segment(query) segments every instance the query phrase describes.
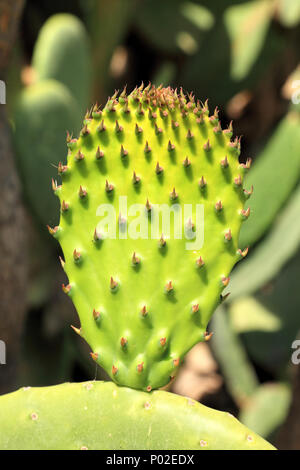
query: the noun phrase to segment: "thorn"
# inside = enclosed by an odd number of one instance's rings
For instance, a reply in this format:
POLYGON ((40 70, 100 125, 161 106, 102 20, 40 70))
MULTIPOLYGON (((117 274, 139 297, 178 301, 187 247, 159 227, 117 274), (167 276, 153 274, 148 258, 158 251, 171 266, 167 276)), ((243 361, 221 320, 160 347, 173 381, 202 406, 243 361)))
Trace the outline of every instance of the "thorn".
POLYGON ((224 237, 225 241, 227 242, 232 240, 232 236, 231 231, 229 228, 227 232, 225 232, 224 237))
POLYGON ((166 241, 163 235, 164 234, 162 234, 159 240, 159 243, 160 247, 164 247, 166 245, 166 241))
POLYGON ((122 337, 120 341, 120 344, 123 349, 127 344, 128 342, 126 338, 122 337))
POLYGON ((246 170, 249 170, 251 166, 252 162, 252 159, 251 158, 247 158, 246 163, 247 164, 242 163, 241 162, 240 167, 246 170))
POLYGON ((154 112, 152 112, 149 108, 148 117, 150 119, 155 119, 157 118, 157 114, 154 112))
POLYGON ((69 294, 69 293, 71 289, 71 285, 70 284, 64 285, 66 284, 62 284, 62 289, 65 294, 69 294))
POLYGON ((158 136, 158 134, 162 134, 162 132, 163 132, 161 128, 158 127, 156 123, 155 123, 154 127, 155 125, 155 132, 158 136))
POLYGON ((190 231, 194 231, 195 226, 193 222, 192 223, 192 218, 190 217, 187 222, 186 225, 186 229, 190 231))
POLYGON ((207 184, 207 183, 204 177, 202 176, 199 182, 199 185, 201 189, 205 188, 207 184))
POLYGON ((142 133, 143 131, 143 129, 142 128, 137 125, 139 124, 136 124, 135 127, 135 132, 137 135, 142 133))
POLYGON ((160 343, 163 348, 166 344, 166 338, 164 337, 162 338, 160 338, 160 343))
POLYGON ((59 189, 62 189, 60 188, 62 187, 57 185, 57 181, 52 178, 51 183, 52 189, 54 193, 59 189))
POLYGON ((176 121, 172 120, 172 127, 173 129, 177 129, 179 127, 179 123, 176 121))
POLYGON ((175 190, 175 186, 170 194, 171 201, 172 200, 176 200, 178 197, 178 195, 175 190))
POLYGON ((128 114, 130 113, 129 102, 128 104, 128 99, 126 99, 123 109, 124 114, 125 113, 128 114))
POLYGON ((227 129, 223 130, 223 132, 224 134, 230 136, 228 137, 232 137, 233 133, 233 130, 232 121, 231 121, 227 129))
POLYGON ((102 120, 100 124, 97 128, 97 131, 100 132, 104 132, 106 129, 106 127, 104 123, 104 120, 102 120))
POLYGON ((123 131, 123 127, 119 124, 117 120, 115 122, 115 131, 118 133, 123 131))
POLYGON ((141 101, 139 104, 137 113, 140 115, 144 115, 144 112, 141 101))
POLYGON ((81 253, 79 252, 75 249, 74 248, 73 255, 74 261, 79 261, 81 257, 81 253))
POLYGON ((228 293, 223 296, 221 293, 220 298, 220 302, 223 303, 227 298, 230 294, 231 293, 228 293))
POLYGON ((99 319, 101 314, 100 313, 99 311, 96 311, 96 309, 93 309, 93 317, 96 321, 97 320, 99 319))
POLYGON ((253 185, 252 185, 250 190, 248 192, 245 188, 243 191, 246 197, 249 198, 253 193, 253 185))
POLYGON ((192 306, 192 312, 193 314, 198 312, 199 310, 199 304, 195 304, 193 305, 192 306))
POLYGON ((126 96, 127 90, 127 85, 125 85, 122 92, 121 93, 119 98, 126 98, 127 94, 126 96))
POLYGON ((147 140, 144 148, 144 152, 147 153, 151 152, 151 148, 148 143, 148 142, 147 140))
POLYGON ((144 318, 148 313, 146 306, 144 305, 141 310, 141 314, 144 318))
POLYGON ((146 204, 145 205, 146 209, 148 212, 151 211, 151 205, 148 198, 147 199, 146 204))
POLYGON ((115 375, 117 374, 118 370, 118 368, 117 367, 113 365, 112 368, 112 374, 115 375))
POLYGON ((168 281, 166 285, 165 286, 166 293, 167 291, 168 293, 174 290, 173 289, 172 281, 168 281))
POLYGON ((99 357, 98 353, 90 352, 90 354, 93 360, 96 361, 97 361, 98 357, 99 357))
POLYGON ((123 145, 121 145, 121 149, 120 154, 122 158, 128 155, 128 151, 124 149, 123 145))
POLYGON ((180 358, 177 358, 173 360, 173 365, 176 367, 178 367, 180 362, 180 358))
POLYGON ((220 165, 221 163, 221 166, 223 169, 228 167, 229 165, 228 159, 226 155, 225 158, 221 160, 220 165))
POLYGON ((217 212, 220 212, 223 208, 221 200, 220 200, 215 204, 215 208, 217 212))
POLYGON ((96 152, 96 156, 95 154, 97 160, 99 160, 103 158, 104 156, 104 152, 100 150, 100 149, 99 145, 96 152))
POLYGON ((79 191, 78 193, 80 198, 83 198, 87 196, 87 192, 86 189, 82 188, 82 186, 80 186, 79 191))
POLYGON ((80 336, 81 336, 81 328, 79 329, 75 327, 72 325, 70 325, 71 327, 74 331, 74 332, 80 336))
POLYGON ((200 116, 196 118, 196 123, 199 124, 203 124, 204 122, 204 116, 201 114, 200 116))
POLYGON ((187 133, 186 138, 189 140, 193 138, 194 136, 190 129, 189 129, 187 133))
POLYGON ((204 334, 204 339, 205 341, 209 341, 213 335, 213 332, 210 333, 206 332, 204 334))
POLYGON ((114 188, 113 184, 109 183, 107 179, 105 185, 105 191, 107 192, 111 192, 114 188))
POLYGON ((235 178, 234 179, 234 184, 237 186, 241 186, 242 184, 242 178, 240 174, 235 178))
POLYGON ((183 166, 185 167, 189 167, 191 163, 192 162, 188 159, 187 155, 183 162, 183 166))
POLYGON ((240 214, 243 220, 245 220, 249 217, 250 213, 250 208, 249 206, 246 210, 242 210, 241 209, 240 214))
POLYGON ((83 153, 79 150, 75 156, 75 158, 74 156, 75 160, 79 162, 80 161, 84 159, 84 157, 83 153))
POLYGON ((118 282, 113 279, 113 277, 111 277, 110 280, 110 287, 113 291, 118 285, 118 282))
POLYGON ((136 173, 137 172, 133 171, 133 184, 136 184, 140 182, 140 177, 136 175, 136 173))
POLYGON ((60 227, 56 226, 53 228, 52 228, 48 225, 47 224, 47 228, 50 234, 52 235, 56 234, 59 228, 60 227))
POLYGON ((95 228, 93 237, 95 242, 99 241, 100 239, 101 241, 101 235, 99 235, 96 228, 95 228))
POLYGON ((62 267, 64 270, 65 262, 62 258, 63 257, 59 256, 59 260, 62 267))
POLYGON ((140 264, 140 258, 136 256, 136 254, 134 251, 132 258, 132 262, 135 266, 136 265, 140 264))
POLYGON ((69 204, 67 203, 63 200, 62 202, 61 209, 62 212, 66 212, 69 208, 69 204))
POLYGON ((243 251, 240 249, 238 249, 237 253, 243 258, 245 258, 247 256, 249 249, 249 247, 246 247, 243 251))
POLYGON ((155 170, 157 174, 159 174, 163 172, 163 166, 162 168, 159 164, 159 162, 157 162, 155 170))
POLYGON ((89 135, 90 132, 87 126, 87 124, 85 124, 83 128, 81 130, 80 135, 84 137, 88 135, 89 135))
POLYGON ((168 148, 167 146, 168 151, 173 151, 175 149, 175 145, 171 143, 170 139, 168 142, 168 148))
POLYGON ((222 133, 222 130, 220 122, 217 123, 219 124, 215 125, 217 126, 213 128, 213 132, 216 134, 218 134, 222 133))
POLYGON ((196 260, 196 265, 200 268, 205 265, 205 264, 201 256, 196 260))
POLYGON ((222 284, 226 287, 229 283, 230 279, 230 277, 224 277, 224 275, 221 279, 222 284))
POLYGON ((167 110, 163 110, 162 112, 161 110, 161 117, 164 118, 168 116, 168 111, 167 110))
POLYGON ((208 152, 209 151, 211 150, 211 147, 209 139, 207 141, 203 146, 204 151, 208 152))
POLYGON ((58 164, 58 174, 62 175, 63 174, 67 172, 68 168, 68 166, 67 165, 63 165, 60 161, 58 164))

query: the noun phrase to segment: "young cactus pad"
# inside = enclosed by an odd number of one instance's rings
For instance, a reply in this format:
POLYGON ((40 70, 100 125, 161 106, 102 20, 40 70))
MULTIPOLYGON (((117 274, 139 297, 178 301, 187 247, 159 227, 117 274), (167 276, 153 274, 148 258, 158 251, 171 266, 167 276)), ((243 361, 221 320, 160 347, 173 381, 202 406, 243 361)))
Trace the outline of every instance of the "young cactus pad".
POLYGON ((106 370, 116 383, 147 391, 166 385, 175 374, 184 355, 195 343, 208 339, 206 328, 211 315, 222 298, 222 291, 228 285, 230 272, 235 263, 248 252, 239 250, 238 239, 241 223, 250 213, 242 209, 248 194, 242 187, 243 176, 250 164, 239 164, 240 143, 238 139, 232 140, 232 128, 222 131, 218 117, 218 109, 210 116, 206 102, 203 106, 190 95, 186 96, 169 88, 149 86, 144 89, 141 85, 128 96, 124 90, 117 99, 117 92, 101 111, 96 105, 87 115, 78 140, 67 137, 69 150, 67 165, 58 164, 63 186, 53 182, 53 188, 61 203, 60 225, 50 230, 61 244, 65 259, 62 263, 70 281, 62 287, 75 304, 82 326, 74 329, 91 345, 93 359, 106 370), (171 217, 169 234, 162 220, 156 232, 153 228, 162 204, 173 209, 177 216, 171 217), (108 211, 113 214, 107 225, 108 211))
POLYGON ((25 387, 17 391, 0 397, 0 449, 67 450, 99 450, 184 449, 212 450, 216 449, 259 450, 274 450, 273 446, 240 423, 231 414, 214 410, 187 398, 163 391, 155 391, 150 394, 115 385, 111 382, 102 382, 98 381, 36 388, 25 387))

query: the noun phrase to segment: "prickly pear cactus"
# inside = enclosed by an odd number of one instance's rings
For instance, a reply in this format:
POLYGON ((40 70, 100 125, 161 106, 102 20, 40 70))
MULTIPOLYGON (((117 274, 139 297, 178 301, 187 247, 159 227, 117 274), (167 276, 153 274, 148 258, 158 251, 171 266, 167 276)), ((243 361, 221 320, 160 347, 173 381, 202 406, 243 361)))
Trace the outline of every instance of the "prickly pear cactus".
POLYGON ((206 328, 211 315, 222 298, 222 290, 228 285, 230 272, 235 263, 248 253, 238 248, 238 237, 242 222, 250 214, 242 209, 250 191, 245 191, 242 185, 244 174, 251 164, 239 164, 240 143, 238 138, 232 139, 232 128, 222 130, 217 109, 209 116, 208 106, 195 101, 192 95, 185 95, 169 88, 149 86, 143 89, 143 85, 128 95, 123 91, 117 99, 117 92, 101 111, 96 105, 86 117, 78 140, 68 137, 68 165, 60 164, 58 170, 63 182, 62 187, 53 182, 53 188, 61 203, 61 217, 59 227, 48 228, 61 244, 65 259, 62 263, 70 281, 62 287, 76 305, 81 322, 81 328, 74 328, 91 346, 93 359, 105 369, 116 383, 148 391, 165 385, 174 376, 185 354, 195 343, 209 339, 206 328), (165 219, 155 226, 163 207, 171 212, 169 229, 165 219), (109 213, 114 223, 103 224, 109 213))

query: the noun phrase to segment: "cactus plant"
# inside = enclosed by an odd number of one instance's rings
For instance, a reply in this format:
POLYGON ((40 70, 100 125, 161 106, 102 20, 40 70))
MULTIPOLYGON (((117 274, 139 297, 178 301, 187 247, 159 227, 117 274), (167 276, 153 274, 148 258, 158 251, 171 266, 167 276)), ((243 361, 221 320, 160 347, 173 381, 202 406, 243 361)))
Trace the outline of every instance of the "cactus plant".
POLYGON ((87 450, 96 449, 106 450, 137 449, 173 449, 177 450, 190 449, 216 449, 273 450, 273 446, 241 424, 230 414, 213 410, 192 400, 162 391, 155 391, 150 394, 118 386, 110 382, 87 382, 75 384, 68 383, 56 386, 37 388, 25 387, 13 393, 0 397, 0 449, 37 449, 87 450))
POLYGON ((206 328, 211 315, 222 298, 222 291, 229 282, 229 273, 236 262, 246 256, 247 250, 239 249, 238 238, 241 224, 249 215, 250 209, 244 211, 243 206, 251 191, 243 190, 243 177, 251 163, 239 164, 240 142, 238 138, 232 139, 232 128, 222 130, 216 109, 210 117, 207 104, 196 102, 192 94, 185 96, 183 92, 149 85, 145 88, 136 88, 129 96, 124 89, 117 100, 117 93, 109 99, 102 111, 96 105, 87 116, 78 139, 68 138, 68 165, 60 164, 58 169, 63 181, 62 187, 53 180, 53 188, 61 203, 60 225, 48 230, 60 241, 66 259, 62 263, 70 281, 62 289, 70 296, 76 307, 81 321, 81 327, 75 329, 91 346, 93 359, 104 368, 118 384, 149 391, 164 385, 173 378, 184 355, 195 343, 208 339, 206 328), (170 219, 170 234, 166 233, 161 224, 155 225, 162 207, 174 212, 174 217, 170 219), (109 234, 102 217, 109 209, 112 215, 109 234))

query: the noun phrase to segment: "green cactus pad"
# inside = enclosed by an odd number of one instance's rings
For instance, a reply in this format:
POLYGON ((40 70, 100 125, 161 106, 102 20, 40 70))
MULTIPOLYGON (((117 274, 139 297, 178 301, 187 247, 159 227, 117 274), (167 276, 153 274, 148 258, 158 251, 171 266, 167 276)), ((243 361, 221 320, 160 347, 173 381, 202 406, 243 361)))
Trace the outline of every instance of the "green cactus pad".
POLYGON ((248 252, 239 250, 238 240, 241 223, 250 213, 242 209, 249 194, 242 187, 243 176, 250 164, 239 165, 240 144, 238 139, 231 140, 233 129, 221 130, 217 109, 210 117, 207 105, 196 102, 192 95, 186 96, 168 88, 149 87, 136 89, 128 96, 123 92, 118 99, 113 95, 102 111, 95 107, 90 116, 86 116, 83 128, 78 139, 68 139, 69 154, 67 166, 60 165, 59 169, 63 182, 62 187, 53 187, 61 202, 60 226, 50 230, 61 244, 65 258, 64 267, 70 282, 62 288, 72 299, 80 316, 81 328, 76 330, 89 344, 93 351, 92 356, 118 384, 148 391, 166 385, 175 374, 184 355, 196 343, 209 338, 206 332, 207 323, 220 300, 223 289, 228 286, 230 269, 248 252), (182 238, 174 238, 175 217, 171 217, 171 231, 168 239, 163 227, 151 238, 151 229, 158 214, 158 204, 164 204, 170 208, 175 202, 182 215, 180 226, 182 238), (99 230, 99 207, 103 203, 115 209, 116 239, 108 237, 99 230), (139 223, 149 229, 149 239, 133 237, 128 231, 135 219, 130 214, 131 204, 140 204, 139 223), (195 241, 186 239, 185 232, 191 237, 192 229, 197 237, 204 233, 204 244, 190 245, 195 241), (120 206, 120 196, 127 196, 128 216, 120 206), (191 217, 186 215, 184 204, 190 204, 192 208, 191 217), (204 221, 195 213, 204 209, 204 221))
POLYGON ((179 450, 190 449, 197 450, 218 449, 273 450, 273 446, 244 426, 228 413, 213 410, 190 399, 166 392, 158 391, 147 393, 117 386, 110 382, 87 382, 75 384, 68 383, 56 386, 37 388, 25 387, 13 393, 0 397, 0 449, 37 450, 113 450, 170 449, 179 450))

